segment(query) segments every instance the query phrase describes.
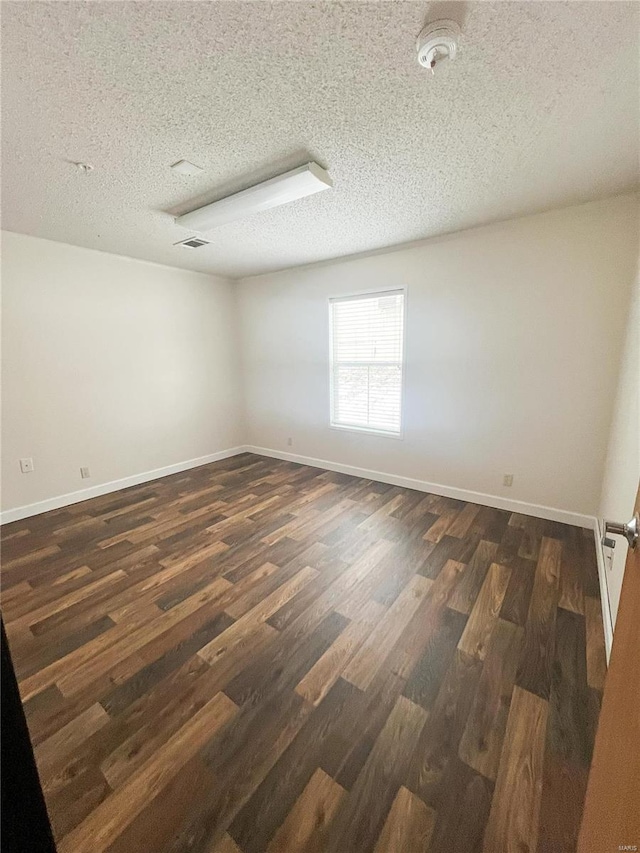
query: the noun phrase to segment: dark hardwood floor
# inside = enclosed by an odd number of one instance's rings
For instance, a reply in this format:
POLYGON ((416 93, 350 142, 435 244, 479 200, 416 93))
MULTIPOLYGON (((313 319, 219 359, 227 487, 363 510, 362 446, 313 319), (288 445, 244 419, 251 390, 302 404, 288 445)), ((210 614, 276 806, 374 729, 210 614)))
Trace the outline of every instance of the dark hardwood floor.
POLYGON ((281 461, 247 454, 8 525, 2 531, 3 611, 43 786, 60 853, 321 853, 418 853, 569 853, 575 849, 605 672, 605 657, 593 534, 589 531, 281 461))

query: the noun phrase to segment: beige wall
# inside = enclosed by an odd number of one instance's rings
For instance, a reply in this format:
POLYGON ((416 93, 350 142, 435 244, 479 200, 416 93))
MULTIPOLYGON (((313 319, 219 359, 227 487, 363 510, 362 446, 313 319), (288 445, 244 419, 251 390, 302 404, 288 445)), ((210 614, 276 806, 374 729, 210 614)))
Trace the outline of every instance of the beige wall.
MULTIPOLYGON (((630 302, 625 343, 617 388, 613 420, 608 448, 599 514, 600 518, 626 522, 632 515, 640 477, 640 274, 637 279, 630 302)), ((606 576, 612 620, 615 625, 627 552, 626 541, 621 537, 615 537, 616 545, 611 559, 606 559, 606 576)))
POLYGON ((637 264, 638 196, 624 196, 433 239, 401 250, 246 279, 238 286, 248 444, 272 449, 594 516, 598 508, 629 293, 637 264), (407 287, 406 367, 404 440, 329 429, 328 296, 399 286, 407 287), (512 489, 501 486, 505 472, 515 474, 512 489))
MULTIPOLYGON (((622 459, 633 437, 626 390, 620 392, 609 442, 630 291, 637 269, 638 196, 623 197, 512 221, 373 255, 248 279, 237 283, 10 233, 3 234, 2 509, 12 509, 213 454, 246 443, 275 451, 319 459, 586 515, 625 515, 629 480, 622 459), (328 427, 328 296, 400 286, 408 288, 407 357, 403 440, 332 430, 328 427), (35 472, 21 475, 18 459, 33 456, 35 472), (514 473, 513 488, 502 487, 503 473, 514 473), (91 468, 90 480, 79 478, 83 464, 91 468), (600 499, 608 449, 607 479, 600 499)), ((632 334, 622 384, 635 357, 632 334)))
POLYGON ((225 450, 241 443, 240 405, 234 285, 226 280, 6 232, 2 236, 2 509, 11 509, 225 450), (35 472, 21 474, 18 459, 33 456, 35 472), (90 466, 91 479, 80 479, 80 466, 90 466))

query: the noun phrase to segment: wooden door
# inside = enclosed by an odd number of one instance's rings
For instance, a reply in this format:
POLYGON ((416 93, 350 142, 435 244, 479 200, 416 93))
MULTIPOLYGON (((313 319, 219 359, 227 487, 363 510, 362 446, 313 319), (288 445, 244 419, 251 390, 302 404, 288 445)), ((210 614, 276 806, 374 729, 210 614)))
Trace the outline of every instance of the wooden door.
MULTIPOLYGON (((609 666, 605 686, 578 847, 579 853, 605 853, 621 851, 640 851, 640 545, 628 552, 609 666)), ((640 511, 640 489, 636 498, 635 512, 640 511)))

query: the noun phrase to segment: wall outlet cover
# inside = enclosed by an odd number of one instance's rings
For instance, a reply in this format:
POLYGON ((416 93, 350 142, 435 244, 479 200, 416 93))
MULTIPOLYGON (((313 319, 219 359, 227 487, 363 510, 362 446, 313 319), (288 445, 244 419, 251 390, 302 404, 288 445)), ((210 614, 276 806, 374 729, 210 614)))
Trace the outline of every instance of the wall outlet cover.
POLYGON ((504 474, 503 481, 503 485, 507 487, 511 487, 513 484, 513 474, 504 474))
POLYGON ((30 458, 22 458, 19 460, 21 472, 24 473, 29 473, 34 471, 34 466, 33 459, 29 457, 30 458))
POLYGON ((81 478, 84 478, 82 479, 90 478, 90 469, 87 467, 82 467, 80 468, 81 478))

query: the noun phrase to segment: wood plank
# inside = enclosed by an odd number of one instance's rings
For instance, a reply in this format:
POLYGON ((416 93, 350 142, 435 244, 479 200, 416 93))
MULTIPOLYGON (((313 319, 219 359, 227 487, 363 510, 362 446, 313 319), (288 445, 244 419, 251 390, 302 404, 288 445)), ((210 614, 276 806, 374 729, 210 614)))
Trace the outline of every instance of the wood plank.
POLYGON ((461 739, 466 726, 477 689, 482 669, 482 661, 457 649, 432 707, 411 761, 407 777, 407 787, 415 793, 428 804, 436 808, 446 791, 447 770, 456 759, 461 739))
POLYGON ((589 768, 593 746, 589 720, 589 690, 587 682, 587 669, 585 619, 582 615, 559 608, 557 616, 557 626, 549 704, 547 739, 548 748, 558 757, 579 768, 589 768))
POLYGON ((321 702, 340 676, 343 670, 365 641, 371 632, 375 624, 379 622, 385 612, 385 608, 371 600, 363 609, 359 618, 351 621, 345 630, 298 684, 295 689, 305 700, 316 706, 321 702))
POLYGON ((457 585, 456 589, 449 602, 449 606, 468 615, 471 611, 482 586, 490 566, 493 561, 498 549, 498 544, 483 540, 478 544, 468 565, 466 570, 457 585))
POLYGON ((310 567, 305 567, 290 580, 277 589, 236 622, 229 629, 218 636, 200 650, 198 654, 201 658, 211 664, 217 662, 225 654, 234 654, 237 647, 245 642, 248 635, 252 633, 311 580, 317 576, 317 572, 310 567))
POLYGON ((564 539, 562 546, 562 552, 560 572, 560 587, 559 606, 578 614, 584 615, 584 591, 580 564, 582 556, 581 551, 571 544, 571 539, 564 539))
POLYGON ((114 718, 112 727, 117 736, 113 743, 107 742, 104 749, 97 753, 101 771, 113 789, 121 785, 175 733, 191 719, 224 684, 226 679, 231 677, 227 670, 221 674, 217 668, 210 668, 195 655, 177 671, 168 677, 114 718))
POLYGON ((3 561, 3 572, 11 572, 26 565, 31 565, 39 563, 45 560, 49 557, 54 556, 60 553, 61 549, 58 544, 52 544, 36 550, 35 550, 20 557, 3 561))
POLYGON ((545 699, 549 699, 551 684, 551 672, 555 641, 555 627, 559 588, 560 563, 562 546, 559 541, 543 537, 540 547, 533 588, 525 629, 524 645, 516 680, 517 685, 545 699))
POLYGON ((427 712, 401 695, 394 706, 382 731, 376 741, 354 786, 342 803, 329 830, 325 848, 328 853, 342 853, 346 850, 357 850, 366 853, 372 850, 382 830, 387 816, 427 718, 427 712))
POLYGON ((305 625, 307 630, 312 630, 325 616, 348 598, 352 591, 362 583, 370 572, 374 570, 378 564, 393 547, 393 544, 385 540, 380 540, 372 543, 365 539, 365 547, 357 549, 358 557, 345 566, 345 570, 334 577, 331 573, 329 585, 320 585, 321 593, 311 597, 310 601, 302 592, 293 600, 286 618, 281 619, 283 608, 269 620, 269 624, 281 629, 294 624, 305 625))
POLYGON ((381 650, 392 650, 403 630, 428 592, 431 585, 429 580, 417 575, 407 584, 405 589, 370 634, 342 673, 345 679, 364 690, 369 686, 384 662, 381 650))
POLYGON ((515 679, 523 638, 523 630, 507 621, 498 620, 493 630, 474 702, 459 748, 460 758, 485 777, 495 780, 497 775, 515 679))
POLYGON ((518 555, 522 558, 537 560, 539 555, 541 543, 547 526, 545 521, 531 516, 526 516, 513 514, 510 519, 509 523, 518 526, 522 531, 522 537, 518 551, 518 555))
POLYGON ((281 826, 287 823, 287 816, 299 800, 318 767, 327 745, 344 724, 343 719, 350 708, 360 707, 362 695, 356 688, 341 679, 331 690, 324 701, 310 713, 302 728, 257 787, 242 809, 237 813, 229 830, 236 841, 246 853, 257 853, 267 848, 281 826))
POLYGON ((435 823, 435 812, 431 809, 405 787, 401 786, 395 799, 375 847, 374 853, 416 853, 416 851, 427 851, 435 823))
MULTIPOLYGON (((433 548, 417 572, 423 576, 435 580, 448 561, 453 560, 466 564, 470 561, 477 548, 479 539, 475 534, 471 534, 463 540, 445 535, 433 548)), ((481 581, 477 588, 480 589, 481 581)))
POLYGON ((215 696, 153 756, 138 769, 125 784, 100 804, 83 823, 62 839, 58 846, 59 853, 102 853, 139 813, 148 801, 159 794, 175 774, 214 734, 232 718, 237 711, 235 704, 222 693, 215 696))
POLYGON ((455 522, 459 514, 458 510, 448 509, 440 515, 433 525, 432 525, 422 537, 427 541, 436 544, 441 541, 444 535, 448 533, 450 528, 455 522))
POLYGON ((118 641, 104 650, 101 654, 91 656, 71 672, 59 675, 56 679, 56 683, 63 695, 71 696, 93 680, 117 666, 121 668, 120 678, 124 679, 128 675, 133 674, 139 667, 135 657, 127 656, 124 661, 131 661, 131 665, 123 671, 124 662, 121 657, 132 646, 143 646, 160 636, 182 621, 194 616, 197 611, 201 611, 201 617, 208 618, 211 610, 205 608, 220 599, 230 586, 223 578, 218 578, 206 588, 170 610, 155 618, 143 620, 143 624, 133 633, 125 634, 118 641))
POLYGON ((135 658, 140 664, 140 668, 122 682, 120 678, 121 672, 117 667, 111 672, 109 680, 113 686, 101 700, 102 707, 112 716, 121 715, 139 698, 150 693, 156 686, 191 659, 202 647, 227 630, 233 625, 233 620, 224 612, 209 618, 209 613, 204 613, 196 620, 182 622, 136 652, 135 658))
POLYGON ((14 649, 19 656, 21 661, 17 675, 22 680, 36 673, 42 668, 51 664, 70 654, 92 640, 114 628, 116 623, 111 616, 105 616, 98 618, 93 618, 85 625, 76 630, 74 624, 67 624, 65 628, 47 635, 47 642, 40 642, 32 637, 27 645, 19 650, 14 649))
POLYGON ((429 614, 435 630, 429 631, 421 656, 414 668, 403 692, 406 697, 427 710, 432 706, 437 696, 446 673, 453 659, 455 651, 467 621, 466 615, 442 606, 429 614))
POLYGON ((474 605, 458 645, 460 650, 471 656, 484 660, 491 635, 498 619, 503 600, 509 580, 511 570, 507 567, 494 563, 490 567, 474 605))
POLYGON ((131 617, 126 624, 119 624, 87 643, 28 677, 20 681, 20 690, 23 701, 27 700, 44 689, 59 681, 67 673, 74 673, 79 668, 95 660, 97 656, 107 650, 114 648, 118 642, 127 637, 141 625, 153 621, 159 611, 154 607, 145 603, 144 607, 136 609, 136 615, 131 617))
POLYGON ((584 610, 586 621, 586 645, 587 667, 587 681, 590 687, 602 691, 604 688, 607 665, 604 643, 604 632, 601 603, 599 599, 588 596, 584 598, 584 610))
POLYGON ((188 820, 193 811, 203 806, 215 781, 209 769, 204 764, 197 753, 185 764, 178 769, 168 783, 157 795, 151 797, 140 812, 115 839, 108 849, 108 853, 130 853, 137 851, 148 853, 165 853, 175 828, 188 820))
POLYGON ((418 536, 411 536, 396 543, 394 549, 382 562, 384 566, 384 573, 377 580, 372 596, 375 600, 386 607, 391 606, 413 575, 419 573, 436 546, 432 543, 427 542, 418 536))
MULTIPOLYGON (((296 573, 294 565, 291 575, 286 570, 287 566, 282 568, 266 561, 257 570, 242 578, 239 582, 234 584, 234 590, 233 599, 225 607, 226 612, 235 619, 242 617, 260 603, 269 595, 273 593, 285 582, 296 573)), ((309 567, 313 568, 309 562, 309 567)))
POLYGON ((407 624, 395 646, 388 657, 386 665, 401 678, 406 679, 410 677, 418 661, 441 624, 444 620, 443 611, 465 568, 464 564, 449 559, 440 572, 435 581, 431 582, 426 595, 407 624))
POLYGON ((537 853, 544 853, 558 851, 575 851, 583 809, 587 786, 587 771, 568 762, 548 748, 545 752, 537 853))
POLYGON ((360 774, 376 741, 401 693, 405 681, 385 667, 376 677, 370 688, 364 692, 340 678, 333 690, 344 690, 347 686, 351 691, 349 701, 345 703, 340 720, 340 725, 335 726, 327 739, 318 763, 328 773, 345 789, 351 790, 360 774))
POLYGON ((56 838, 60 838, 69 833, 92 813, 95 808, 108 797, 112 790, 96 766, 84 766, 79 769, 74 767, 74 774, 67 782, 65 786, 45 789, 45 794, 53 831, 56 838))
POLYGON ((323 619, 313 625, 312 629, 298 632, 295 625, 280 634, 271 645, 267 647, 263 655, 257 657, 225 687, 225 692, 240 705, 251 702, 260 697, 286 689, 293 689, 316 662, 330 647, 347 625, 349 620, 330 610, 323 619), (291 643, 291 636, 302 635, 297 643, 291 643))
POLYGON ((490 810, 493 793, 493 784, 456 757, 449 757, 445 763, 439 780, 433 787, 433 802, 437 809, 436 821, 429 847, 429 853, 481 853, 485 828, 490 810))
POLYGON ((516 554, 506 558, 504 553, 499 549, 497 562, 507 566, 512 570, 500 613, 501 618, 520 626, 525 625, 529 609, 535 576, 536 565, 533 561, 521 558, 516 554))
POLYGON ((209 853, 243 853, 240 849, 226 832, 223 837, 207 852, 209 853))
POLYGON ((318 844, 331 821, 345 793, 343 788, 319 768, 314 774, 293 808, 267 848, 267 853, 303 853, 314 849, 319 850, 318 844))
MULTIPOLYGON (((503 541, 508 524, 510 514, 505 511, 490 507, 482 506, 469 532, 469 536, 475 531, 481 539, 499 544, 503 541)), ((494 562, 502 562, 495 558, 494 562)))
POLYGON ((544 749, 549 703, 534 694, 515 686, 513 693, 500 765, 491 809, 484 839, 484 853, 495 853, 500 850, 535 850, 537 845, 543 774, 544 749))
POLYGON ((176 841, 177 849, 202 848, 205 842, 214 841, 230 826, 234 818, 243 808, 296 738, 309 718, 311 709, 294 691, 274 692, 259 705, 245 705, 236 718, 220 737, 214 738, 204 751, 203 756, 217 780, 205 808, 181 828, 176 841))
POLYGON ((35 748, 35 754, 40 776, 45 777, 50 773, 53 766, 78 749, 84 741, 109 722, 109 716, 100 704, 96 703, 35 748))
POLYGON ((467 503, 463 509, 459 512, 453 522, 446 531, 448 536, 463 539, 467 536, 475 520, 482 508, 480 504, 467 503))

